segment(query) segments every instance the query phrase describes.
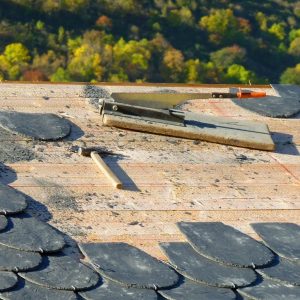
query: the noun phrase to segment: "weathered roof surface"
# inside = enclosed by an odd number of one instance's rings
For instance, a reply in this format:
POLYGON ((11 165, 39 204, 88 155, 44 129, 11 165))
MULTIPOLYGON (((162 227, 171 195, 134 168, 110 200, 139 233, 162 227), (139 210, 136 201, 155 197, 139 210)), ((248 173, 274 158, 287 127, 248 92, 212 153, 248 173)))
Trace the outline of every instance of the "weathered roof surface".
MULTIPOLYGON (((109 91, 147 91, 163 89, 198 92, 205 91, 228 91, 227 87, 196 87, 108 86, 103 87, 99 85, 91 88, 84 85, 1 83, 0 88, 0 110, 53 113, 63 116, 73 123, 71 136, 66 141, 50 142, 29 141, 19 136, 0 135, 1 141, 6 141, 5 151, 1 147, 0 162, 1 174, 0 181, 21 191, 32 198, 29 202, 30 211, 42 220, 46 220, 78 242, 125 242, 135 246, 160 259, 166 259, 157 242, 186 241, 176 226, 176 222, 185 221, 219 221, 232 226, 255 238, 259 238, 248 224, 258 222, 290 222, 300 224, 300 154, 300 128, 299 115, 292 119, 272 119, 254 114, 235 105, 229 100, 207 100, 190 102, 184 107, 192 111, 241 119, 258 120, 268 124, 277 146, 276 152, 266 152, 135 132, 101 126, 101 120, 96 108, 91 103, 98 97, 105 95, 103 88, 109 91), (71 151, 72 146, 102 146, 123 156, 106 157, 108 163, 125 183, 125 190, 114 190, 104 175, 99 172, 91 160, 71 151), (11 156, 9 151, 15 151, 16 155, 11 156)), ((269 87, 262 87, 269 94, 274 93, 269 87)))

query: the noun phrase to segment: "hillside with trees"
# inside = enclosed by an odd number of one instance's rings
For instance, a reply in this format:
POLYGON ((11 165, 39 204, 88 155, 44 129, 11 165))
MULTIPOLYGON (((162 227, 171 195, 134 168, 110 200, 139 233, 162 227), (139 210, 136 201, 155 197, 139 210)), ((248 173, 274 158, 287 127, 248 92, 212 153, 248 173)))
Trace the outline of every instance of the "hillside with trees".
POLYGON ((48 80, 53 82, 70 81, 96 82, 103 81, 119 82, 123 81, 142 82, 229 83, 289 83, 300 84, 300 1, 286 0, 248 0, 242 1, 214 0, 0 0, 0 80, 17 80, 40 81, 48 80))

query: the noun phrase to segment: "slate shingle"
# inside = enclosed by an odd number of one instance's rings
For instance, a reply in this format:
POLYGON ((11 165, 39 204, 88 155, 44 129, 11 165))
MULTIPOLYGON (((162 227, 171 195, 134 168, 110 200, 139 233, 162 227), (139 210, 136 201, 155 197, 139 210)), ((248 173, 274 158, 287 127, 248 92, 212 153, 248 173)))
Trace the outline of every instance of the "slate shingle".
POLYGON ((181 231, 186 237, 194 249, 202 255, 210 259, 230 265, 244 267, 253 267, 266 265, 274 259, 274 255, 267 247, 243 233, 231 227, 220 222, 181 222, 177 224, 181 231))
POLYGON ((172 264, 179 273, 192 280, 214 286, 230 288, 240 287, 249 285, 255 281, 257 277, 255 272, 251 269, 234 267, 218 263, 199 254, 187 243, 174 242, 172 243, 161 243, 160 245, 172 264))
POLYGON ((167 265, 149 255, 137 248, 125 243, 96 243, 94 244, 79 244, 79 248, 83 253, 88 258, 99 273, 109 279, 129 287, 148 288, 153 289, 167 287, 171 286, 177 283, 179 278, 176 272, 167 265))

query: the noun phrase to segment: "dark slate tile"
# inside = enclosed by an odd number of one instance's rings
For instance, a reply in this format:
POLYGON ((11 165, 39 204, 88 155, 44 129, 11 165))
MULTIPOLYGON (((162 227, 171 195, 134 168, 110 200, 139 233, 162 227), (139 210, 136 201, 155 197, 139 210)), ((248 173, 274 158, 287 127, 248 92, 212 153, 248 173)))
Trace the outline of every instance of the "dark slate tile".
POLYGON ((0 231, 5 230, 8 225, 8 221, 6 217, 2 215, 0 215, 0 231))
POLYGON ((194 251, 191 245, 187 243, 175 242, 171 243, 161 243, 160 245, 172 264, 179 273, 192 280, 214 286, 221 287, 233 288, 246 286, 256 281, 257 277, 255 272, 251 269, 234 267, 218 263, 203 256, 194 251))
MULTIPOLYGON (((295 115, 300 112, 300 94, 295 89, 300 87, 290 85, 288 88, 284 85, 273 85, 273 87, 278 94, 278 96, 269 96, 261 98, 253 98, 235 99, 231 99, 235 104, 243 108, 248 110, 265 116, 277 118, 286 118, 291 117, 295 115), (292 92, 294 89, 294 93, 292 92)), ((231 92, 236 92, 238 89, 230 89, 231 92)))
POLYGON ((250 225, 253 227, 253 228, 262 239, 267 246, 279 255, 285 258, 295 260, 300 260, 300 226, 296 224, 290 223, 254 223, 250 225))
POLYGON ((69 291, 65 291, 50 289, 31 283, 19 278, 18 283, 14 288, 8 291, 4 292, 0 292, 1 299, 6 300, 74 300, 78 299, 76 293, 69 291))
POLYGON ((185 299, 190 300, 231 300, 236 299, 236 295, 231 289, 223 288, 219 288, 213 287, 203 284, 197 283, 188 279, 184 279, 184 281, 179 285, 171 289, 165 290, 160 290, 157 292, 165 298, 169 300, 181 300, 185 299))
POLYGON ((38 253, 22 251, 4 246, 0 244, 0 270, 3 271, 23 271, 35 268, 36 267, 41 263, 42 259, 41 255, 38 253))
POLYGON ((2 111, 0 114, 0 126, 5 129, 15 134, 17 134, 34 139, 43 140, 56 140, 67 136, 70 132, 71 127, 68 121, 54 114, 29 113, 13 112, 2 111))
POLYGON ((177 283, 179 278, 176 272, 167 265, 138 249, 125 243, 97 243, 93 244, 80 244, 79 247, 85 256, 87 256, 98 272, 107 278, 129 287, 147 288, 151 288, 153 289, 172 286, 177 283))
POLYGON ((0 183, 0 214, 7 214, 7 215, 21 212, 25 210, 27 206, 27 203, 25 197, 14 189, 6 185, 4 185, 0 183))
POLYGON ((300 262, 296 262, 280 257, 278 257, 275 262, 265 268, 259 269, 257 269, 257 272, 263 276, 263 277, 275 280, 284 283, 289 284, 296 285, 300 286, 300 262))
POLYGON ((196 251, 207 258, 230 265, 244 267, 255 267, 267 265, 274 259, 274 255, 267 247, 243 233, 231 227, 220 222, 200 222, 196 223, 184 222, 179 222, 178 226, 189 242, 196 251))
POLYGON ((96 288, 88 291, 80 292, 79 295, 83 298, 87 300, 115 300, 119 299, 126 300, 135 300, 139 299, 144 300, 157 300, 158 298, 156 292, 150 289, 127 288, 111 281, 106 280, 100 285, 96 288))
POLYGON ((90 288, 97 285, 100 277, 95 271, 72 258, 68 256, 64 255, 54 255, 52 256, 43 256, 42 264, 40 264, 38 268, 32 271, 19 273, 19 275, 28 281, 35 283, 35 284, 55 289, 72 290, 82 290, 90 288))
POLYGON ((291 300, 300 300, 300 288, 295 286, 290 285, 286 285, 275 281, 266 279, 262 279, 258 284, 248 287, 238 289, 238 292, 244 296, 248 297, 255 300, 270 300, 268 299, 277 300, 284 300, 282 299, 291 300))
POLYGON ((26 214, 21 214, 14 217, 8 217, 9 223, 6 230, 0 233, 0 243, 2 245, 20 250, 36 252, 55 252, 63 248, 65 244, 63 236, 58 233, 48 224, 26 214))
POLYGON ((280 97, 285 97, 300 98, 300 86, 291 84, 270 84, 280 97))
POLYGON ((16 285, 18 281, 18 277, 12 272, 0 271, 0 291, 4 291, 10 289, 16 285))

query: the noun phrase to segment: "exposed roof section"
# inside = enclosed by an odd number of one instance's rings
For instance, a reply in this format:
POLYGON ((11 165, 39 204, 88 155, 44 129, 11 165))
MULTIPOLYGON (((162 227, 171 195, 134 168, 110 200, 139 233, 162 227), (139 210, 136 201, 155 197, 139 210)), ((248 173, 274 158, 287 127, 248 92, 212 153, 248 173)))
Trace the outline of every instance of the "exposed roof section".
MULTIPOLYGON (((240 119, 248 119, 262 121, 268 124, 277 147, 274 153, 232 147, 198 141, 192 141, 110 128, 102 127, 97 109, 93 105, 101 95, 114 91, 155 90, 160 89, 153 87, 129 87, 107 86, 105 91, 101 86, 91 87, 80 85, 46 85, 0 84, 0 102, 1 110, 43 113, 54 113, 68 119, 72 125, 71 135, 63 141, 51 142, 29 141, 27 139, 0 131, 1 149, 11 149, 10 153, 0 151, 1 184, 8 184, 26 195, 29 205, 28 212, 42 221, 46 221, 66 234, 66 244, 72 247, 65 248, 64 252, 78 260, 80 254, 74 243, 124 242, 136 247, 157 258, 166 261, 166 257, 159 247, 159 242, 187 241, 176 226, 176 222, 204 222, 219 221, 232 226, 255 238, 259 237, 250 226, 250 223, 271 222, 291 222, 299 225, 300 158, 299 154, 300 138, 300 130, 299 117, 286 120, 261 117, 236 106, 229 100, 219 100, 213 99, 188 103, 184 109, 240 119), (73 152, 74 146, 101 146, 120 155, 105 158, 108 163, 117 173, 124 182, 125 190, 113 190, 108 181, 95 167, 91 160, 73 152), (17 157, 10 155, 13 150, 17 152, 17 157)), ((195 87, 170 88, 181 91, 200 91, 195 87)), ((27 287, 32 293, 32 283, 19 282, 27 287)), ((47 295, 48 290, 38 287, 39 292, 47 295)), ((253 291, 244 289, 245 293, 251 295, 253 291)), ((273 93, 271 89, 266 88, 267 92, 273 93)), ((71 295, 65 292, 66 299, 71 295)), ((202 88, 206 90, 211 90, 216 88, 202 88)), ((34 299, 34 293, 30 296, 34 299)))

